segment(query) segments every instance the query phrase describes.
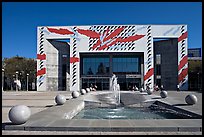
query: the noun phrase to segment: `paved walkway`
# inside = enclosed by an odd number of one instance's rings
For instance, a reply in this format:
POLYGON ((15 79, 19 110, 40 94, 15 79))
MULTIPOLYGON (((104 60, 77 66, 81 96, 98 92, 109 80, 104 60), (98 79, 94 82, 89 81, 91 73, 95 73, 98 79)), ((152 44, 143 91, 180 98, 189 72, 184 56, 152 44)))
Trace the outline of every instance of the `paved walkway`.
MULTIPOLYGON (((55 105, 54 98, 59 93, 64 95, 68 98, 67 99, 71 98, 71 93, 66 91, 60 92, 59 91, 55 92, 40 92, 31 91, 27 92, 17 92, 19 93, 13 92, 3 92, 2 95, 2 123, 7 122, 9 122, 8 116, 8 112, 12 106, 19 104, 23 104, 29 106, 31 109, 32 115, 39 112, 47 109, 55 105)), ((171 104, 177 104, 177 107, 183 107, 189 110, 191 110, 202 115, 202 95, 201 93, 191 92, 182 92, 178 93, 174 91, 169 91, 168 94, 168 98, 164 99, 159 98, 159 93, 155 92, 150 96, 147 95, 145 96, 147 100, 161 100, 166 101, 171 104), (195 94, 198 98, 198 102, 196 105, 190 106, 184 105, 185 103, 184 96, 190 93, 191 93, 195 94)), ((94 132, 90 131, 88 132, 82 131, 84 132, 66 131, 57 131, 59 132, 53 131, 43 131, 45 132, 39 131, 20 131, 18 132, 14 130, 15 131, 9 131, 3 130, 3 134, 17 134, 15 133, 22 134, 73 134, 71 135, 76 134, 81 135, 79 134, 93 135, 91 134, 99 135, 101 134, 106 135, 110 134, 111 135, 115 135, 120 133, 117 132, 94 132)), ((170 134, 175 135, 180 134, 185 135, 189 134, 194 135, 203 134, 200 132, 121 132, 120 134, 131 134, 148 135, 155 134, 153 135, 162 134, 170 134)), ((197 123, 202 123, 202 119, 197 123)), ((97 94, 96 92, 92 94, 97 94)))
POLYGON ((80 131, 81 132, 77 131, 26 131, 12 130, 14 131, 8 130, 3 130, 2 133, 2 135, 202 135, 202 132, 92 132, 88 131, 84 132, 80 131))
POLYGON ((5 122, 10 122, 9 118, 8 117, 9 110, 14 106, 17 105, 24 105, 28 106, 31 110, 31 115, 44 110, 56 104, 54 99, 57 94, 61 94, 65 95, 67 99, 71 98, 71 93, 66 91, 58 91, 46 92, 28 91, 18 91, 20 92, 12 91, 6 91, 2 92, 2 123, 5 122))

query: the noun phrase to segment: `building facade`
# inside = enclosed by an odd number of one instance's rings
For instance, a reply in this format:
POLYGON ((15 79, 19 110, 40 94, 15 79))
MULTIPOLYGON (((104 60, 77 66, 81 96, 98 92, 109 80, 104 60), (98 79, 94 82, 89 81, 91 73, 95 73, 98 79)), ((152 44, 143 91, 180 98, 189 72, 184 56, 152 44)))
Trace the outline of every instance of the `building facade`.
POLYGON ((121 90, 128 90, 134 86, 140 87, 148 84, 152 89, 155 84, 159 85, 163 85, 166 90, 175 90, 178 83, 183 91, 188 89, 188 65, 187 42, 187 25, 92 25, 90 26, 42 26, 37 28, 37 91, 79 90, 82 88, 90 87, 92 85, 97 85, 98 90, 109 90, 110 80, 114 72, 118 78, 118 83, 120 84, 121 90))
POLYGON ((188 57, 201 57, 201 48, 191 48, 189 49, 188 50, 188 57))
POLYGON ((188 90, 195 91, 201 91, 202 93, 202 52, 201 48, 192 48, 188 49, 188 63, 189 69, 188 73, 189 77, 188 84, 189 82, 188 90))

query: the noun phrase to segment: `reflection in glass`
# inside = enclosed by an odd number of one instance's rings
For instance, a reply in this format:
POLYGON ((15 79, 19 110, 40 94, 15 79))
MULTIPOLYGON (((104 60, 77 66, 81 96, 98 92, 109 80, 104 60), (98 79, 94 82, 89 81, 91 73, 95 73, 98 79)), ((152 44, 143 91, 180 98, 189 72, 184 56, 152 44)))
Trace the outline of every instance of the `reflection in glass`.
POLYGON ((138 57, 127 57, 123 56, 125 57, 113 57, 113 73, 120 74, 120 73, 123 74, 140 74, 140 70, 139 59, 138 57))
POLYGON ((88 75, 109 75, 109 57, 83 57, 83 74, 88 75))

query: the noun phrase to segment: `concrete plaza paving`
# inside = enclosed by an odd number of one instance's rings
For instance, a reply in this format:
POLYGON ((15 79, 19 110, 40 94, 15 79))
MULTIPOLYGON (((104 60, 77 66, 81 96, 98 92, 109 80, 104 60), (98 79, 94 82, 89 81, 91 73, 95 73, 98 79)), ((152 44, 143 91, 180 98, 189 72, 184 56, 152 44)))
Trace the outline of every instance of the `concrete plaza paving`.
MULTIPOLYGON (((166 133, 179 134, 201 134, 202 124, 202 119, 186 119, 182 120, 178 119, 164 120, 117 120, 102 120, 70 119, 63 118, 65 113, 70 106, 70 108, 74 107, 73 102, 77 102, 83 101, 86 97, 86 100, 97 100, 89 97, 92 94, 99 94, 105 92, 95 92, 89 93, 76 99, 71 99, 71 92, 35 92, 2 92, 2 123, 9 123, 8 114, 9 109, 13 106, 19 104, 23 104, 28 106, 31 108, 32 116, 25 124, 17 126, 8 126, 7 129, 13 129, 11 130, 3 130, 3 134, 10 134, 7 132, 11 131, 11 133, 15 134, 15 128, 23 133, 28 134, 28 133, 21 130, 32 130, 33 128, 36 130, 50 130, 52 131, 47 131, 44 134, 54 132, 57 134, 64 134, 60 132, 63 132, 69 134, 73 134, 78 131, 83 132, 90 134, 109 134, 107 133, 113 134, 119 132, 126 132, 123 134, 141 134, 145 131, 146 134, 164 133, 164 130, 166 133), (60 106, 56 106, 54 101, 54 97, 59 93, 65 95, 68 101, 64 105, 60 106), (55 132, 54 130, 59 130, 59 132, 55 132), (57 115, 56 111, 60 112, 57 115), (69 132, 66 130, 70 130, 69 132)), ((151 95, 144 95, 145 99, 150 101, 153 100, 159 100, 179 108, 188 110, 198 114, 202 115, 202 93, 192 92, 187 91, 183 92, 169 91, 168 93, 168 97, 164 99, 160 98, 159 92, 155 92, 151 95), (191 93, 195 94, 198 98, 197 104, 193 105, 186 105, 185 101, 184 99, 186 95, 191 93)), ((36 131, 36 135, 42 133, 42 131, 36 131)), ((35 131, 30 131, 31 134, 35 131)), ((140 94, 139 93, 134 94, 140 94)))

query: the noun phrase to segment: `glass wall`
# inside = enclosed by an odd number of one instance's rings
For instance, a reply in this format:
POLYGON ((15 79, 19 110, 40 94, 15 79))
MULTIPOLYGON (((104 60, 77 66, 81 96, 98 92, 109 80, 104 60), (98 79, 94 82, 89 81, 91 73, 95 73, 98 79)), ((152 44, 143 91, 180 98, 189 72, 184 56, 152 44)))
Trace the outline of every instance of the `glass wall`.
POLYGON ((91 87, 96 85, 97 86, 97 90, 109 90, 109 78, 82 78, 82 88, 84 89, 88 87, 91 87))
POLYGON ((111 78, 113 72, 118 78, 118 83, 120 84, 121 90, 130 90, 133 86, 137 86, 139 88, 141 85, 141 78, 142 76, 141 65, 143 62, 143 54, 137 53, 138 54, 132 53, 108 53, 96 54, 92 53, 92 54, 85 53, 81 53, 80 58, 80 70, 81 84, 81 88, 86 88, 92 86, 90 85, 95 85, 98 87, 97 90, 109 90, 110 77, 111 78))
POLYGON ((83 57, 83 75, 109 75, 109 58, 108 56, 105 56, 101 57, 83 57))
POLYGON ((139 58, 137 57, 125 57, 127 56, 121 57, 122 56, 118 57, 113 57, 113 62, 112 60, 113 66, 113 73, 118 74, 140 74, 140 67, 139 58))

